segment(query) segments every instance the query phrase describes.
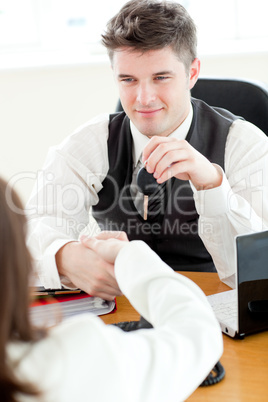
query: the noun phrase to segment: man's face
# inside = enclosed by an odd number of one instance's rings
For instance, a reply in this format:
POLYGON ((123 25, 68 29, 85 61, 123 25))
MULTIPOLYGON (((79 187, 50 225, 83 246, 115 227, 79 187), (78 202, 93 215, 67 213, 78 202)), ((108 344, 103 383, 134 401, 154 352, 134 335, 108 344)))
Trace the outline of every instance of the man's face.
POLYGON ((188 116, 190 105, 190 91, 197 79, 199 71, 199 60, 192 62, 197 64, 193 74, 192 67, 186 73, 184 64, 178 59, 171 48, 167 47, 159 50, 154 50, 143 53, 126 48, 115 51, 113 59, 113 70, 119 89, 119 93, 122 105, 127 115, 141 133, 147 136, 159 135, 160 136, 167 136, 173 132, 184 120, 188 116))

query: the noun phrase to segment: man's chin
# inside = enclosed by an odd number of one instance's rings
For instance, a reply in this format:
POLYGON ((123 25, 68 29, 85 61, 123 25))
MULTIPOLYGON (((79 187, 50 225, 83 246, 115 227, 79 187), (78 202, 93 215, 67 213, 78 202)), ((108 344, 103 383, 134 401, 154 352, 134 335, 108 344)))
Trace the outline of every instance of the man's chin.
POLYGON ((159 136, 160 134, 154 130, 152 132, 151 130, 149 131, 143 130, 145 131, 139 130, 141 133, 142 134, 147 137, 151 137, 150 138, 154 136, 159 136))
POLYGON ((135 122, 133 122, 136 127, 139 131, 139 132, 148 137, 151 137, 157 135, 161 135, 161 132, 159 124, 139 124, 138 121, 136 125, 135 122))

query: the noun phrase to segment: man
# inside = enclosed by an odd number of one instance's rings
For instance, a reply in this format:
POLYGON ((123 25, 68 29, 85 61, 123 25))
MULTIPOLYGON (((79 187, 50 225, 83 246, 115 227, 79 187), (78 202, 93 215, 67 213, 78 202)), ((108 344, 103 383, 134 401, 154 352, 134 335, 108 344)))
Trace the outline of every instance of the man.
POLYGON ((81 288, 90 293, 109 300, 120 293, 111 265, 101 259, 97 259, 83 243, 77 241, 82 224, 88 224, 88 212, 91 207, 93 216, 102 229, 126 231, 130 239, 141 239, 151 246, 163 260, 177 270, 213 271, 216 267, 221 279, 231 286, 235 285, 235 260, 234 239, 235 235, 251 231, 259 231, 268 228, 267 179, 268 140, 262 132, 252 125, 224 110, 215 110, 199 100, 191 99, 190 91, 197 81, 200 69, 200 62, 196 55, 196 28, 191 18, 183 7, 176 3, 141 0, 128 2, 109 23, 102 40, 108 51, 121 100, 125 113, 99 117, 85 125, 68 138, 49 155, 42 175, 43 185, 35 190, 28 205, 30 231, 29 244, 38 264, 40 278, 45 287, 58 287, 63 283, 81 288), (135 175, 144 162, 148 172, 153 174, 159 185, 156 195, 150 198, 160 199, 160 193, 165 196, 158 212, 149 215, 148 221, 144 219, 143 203, 139 201, 135 175), (53 201, 48 189, 60 187, 62 199, 53 201), (40 204, 40 198, 46 201, 40 204))

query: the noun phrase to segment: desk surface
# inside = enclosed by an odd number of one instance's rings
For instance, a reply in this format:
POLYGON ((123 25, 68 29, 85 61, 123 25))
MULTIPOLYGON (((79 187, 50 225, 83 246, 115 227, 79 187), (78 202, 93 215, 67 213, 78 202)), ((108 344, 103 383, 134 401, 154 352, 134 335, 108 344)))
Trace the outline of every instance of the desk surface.
MULTIPOLYGON (((268 331, 262 333, 251 335, 241 340, 235 340, 223 334, 224 348, 224 353, 220 360, 226 370, 226 375, 223 381, 218 384, 208 387, 198 388, 187 401, 194 401, 215 402, 226 401, 243 402, 247 401, 268 402, 268 331)), ((191 279, 200 286, 206 295, 220 292, 230 289, 226 285, 220 282, 216 273, 205 273, 183 272, 181 273, 191 279)), ((108 324, 122 321, 139 320, 139 315, 130 304, 126 298, 123 296, 117 298, 117 304, 118 308, 116 312, 102 317, 103 321, 108 324)))

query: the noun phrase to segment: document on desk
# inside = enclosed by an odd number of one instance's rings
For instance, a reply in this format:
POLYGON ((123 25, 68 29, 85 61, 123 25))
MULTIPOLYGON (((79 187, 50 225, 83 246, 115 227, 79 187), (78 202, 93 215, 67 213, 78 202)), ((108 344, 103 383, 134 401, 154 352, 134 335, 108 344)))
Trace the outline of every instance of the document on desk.
POLYGON ((63 320, 78 314, 86 313, 90 313, 94 315, 104 315, 116 310, 116 300, 111 301, 107 301, 97 297, 93 297, 81 291, 70 291, 60 289, 62 290, 54 290, 37 291, 36 293, 39 297, 33 301, 30 307, 30 317, 34 325, 41 326, 51 327, 61 320, 63 320))

